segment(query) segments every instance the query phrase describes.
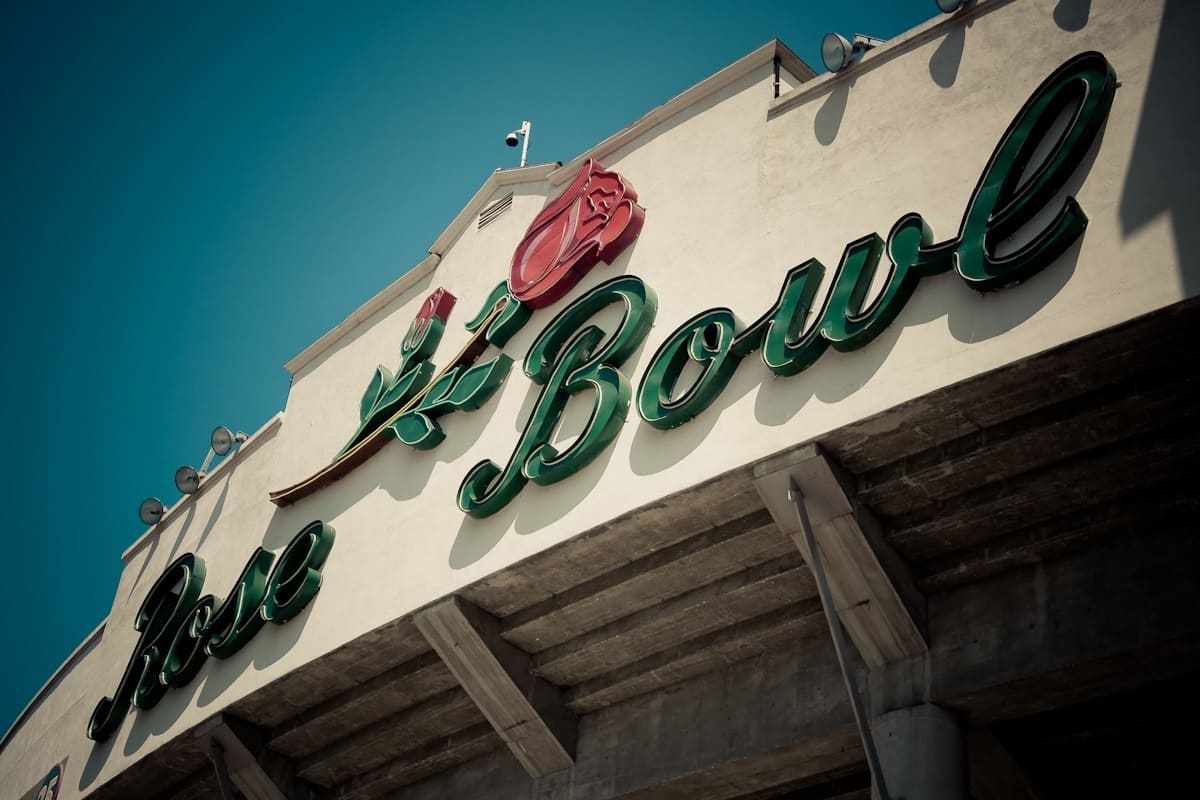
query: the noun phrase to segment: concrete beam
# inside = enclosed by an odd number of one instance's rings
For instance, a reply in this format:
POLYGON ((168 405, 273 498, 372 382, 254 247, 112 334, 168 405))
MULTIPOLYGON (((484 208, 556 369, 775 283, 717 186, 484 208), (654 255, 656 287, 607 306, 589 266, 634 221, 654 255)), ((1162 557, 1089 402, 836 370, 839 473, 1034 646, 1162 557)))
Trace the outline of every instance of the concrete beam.
POLYGON ((306 757, 297 760, 296 773, 310 782, 327 785, 343 782, 348 774, 356 771, 355 763, 369 759, 371 755, 394 750, 400 741, 406 750, 444 740, 445 734, 430 736, 434 731, 455 728, 466 729, 473 722, 482 724, 474 704, 457 686, 400 712, 370 723, 348 735, 328 742, 306 757))
MULTIPOLYGON (((439 773, 445 774, 447 764, 469 764, 498 749, 500 741, 489 723, 484 722, 454 733, 401 754, 398 758, 337 785, 333 795, 336 800, 364 800, 386 796, 393 797, 390 793, 439 773)), ((513 762, 510 757, 504 756, 504 761, 527 782, 528 778, 513 762)), ((480 794, 470 793, 456 796, 474 797, 480 794)))
POLYGON ((262 743, 266 735, 238 720, 219 714, 197 728, 194 735, 199 745, 212 753, 217 770, 226 769, 233 786, 248 800, 295 800, 316 796, 315 790, 295 779, 293 766, 287 759, 265 750, 262 743))
MULTIPOLYGON (((1105 547, 1018 570, 930 598, 930 621, 939 634, 928 660, 927 692, 931 701, 969 720, 986 723, 1023 716, 1195 672, 1200 665, 1200 581, 1200 540, 1188 530, 1143 532, 1105 547)), ((825 637, 791 638, 767 653, 588 714, 580 720, 578 757, 574 770, 531 782, 508 758, 483 757, 399 790, 397 800, 487 796, 495 800, 608 800, 615 798, 735 797, 862 765, 862 755, 833 649, 825 637)))
POLYGON ((402 789, 393 796, 398 800, 431 800, 435 798, 487 796, 496 800, 610 800, 677 800, 733 798, 857 768, 863 758, 834 655, 827 639, 788 639, 781 649, 581 717, 580 744, 575 769, 535 780, 519 771, 508 757, 486 756, 402 789))
POLYGON ((779 529, 791 537, 809 564, 813 559, 804 540, 795 504, 789 497, 789 484, 792 479, 801 489, 839 618, 866 663, 873 667, 927 653, 925 597, 920 593, 906 564, 883 539, 879 523, 854 497, 852 479, 814 445, 808 445, 754 467, 755 485, 779 529))
POLYGON ((486 612, 457 597, 451 597, 419 612, 414 619, 415 624, 530 775, 538 778, 573 766, 577 723, 575 716, 566 708, 558 689, 534 674, 530 656, 501 638, 499 621, 486 612))
POLYGON ((313 752, 315 743, 326 741, 331 736, 345 735, 359 729, 365 710, 387 707, 389 703, 417 702, 456 686, 436 653, 427 651, 308 708, 271 729, 269 736, 269 747, 279 752, 296 756, 313 752))

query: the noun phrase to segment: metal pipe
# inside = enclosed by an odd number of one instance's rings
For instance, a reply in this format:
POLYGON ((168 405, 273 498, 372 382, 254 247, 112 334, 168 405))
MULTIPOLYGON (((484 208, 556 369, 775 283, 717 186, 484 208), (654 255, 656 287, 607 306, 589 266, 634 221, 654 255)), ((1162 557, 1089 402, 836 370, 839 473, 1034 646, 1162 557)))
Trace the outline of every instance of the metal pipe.
POLYGON ((521 167, 525 167, 527 162, 527 155, 531 131, 531 121, 523 121, 521 130, 523 134, 522 138, 523 142, 520 165, 521 167))
POLYGON ((890 800, 867 717, 859 694, 856 680, 848 659, 844 630, 837 615, 819 551, 812 529, 802 493, 794 478, 789 477, 788 499, 792 501, 796 508, 801 528, 810 557, 810 565, 815 577, 825 616, 832 636, 835 649, 867 760, 873 783, 877 789, 880 800, 890 800))
POLYGON ((206 476, 209 467, 215 455, 215 451, 210 447, 198 471, 199 474, 202 478, 206 476))

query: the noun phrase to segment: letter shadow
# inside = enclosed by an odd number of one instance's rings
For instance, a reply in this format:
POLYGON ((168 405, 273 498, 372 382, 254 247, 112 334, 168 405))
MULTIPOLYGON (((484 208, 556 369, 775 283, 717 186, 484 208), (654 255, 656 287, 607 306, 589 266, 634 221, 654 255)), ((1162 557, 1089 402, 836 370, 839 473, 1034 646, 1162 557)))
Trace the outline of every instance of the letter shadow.
MULTIPOLYGON (((165 734, 186 711, 195 695, 201 675, 190 683, 179 689, 168 689, 158 704, 150 709, 132 709, 125 724, 130 726, 129 733, 124 745, 123 751, 126 756, 131 756, 140 751, 152 737, 165 734)), ((114 739, 120 735, 119 730, 114 739)))
POLYGON ((633 410, 634 420, 637 426, 631 446, 629 461, 633 473, 643 476, 653 475, 677 464, 692 453, 707 439, 719 420, 723 412, 755 388, 769 371, 755 352, 743 359, 729 383, 709 407, 696 417, 680 426, 669 430, 659 430, 646 423, 633 410))
MULTIPOLYGON (((797 415, 813 396, 830 405, 845 400, 864 387, 887 360, 897 341, 903 328, 914 321, 907 313, 907 307, 895 321, 872 341, 863 347, 849 352, 840 352, 830 347, 818 362, 808 370, 791 377, 778 377, 767 371, 767 375, 756 399, 755 418, 764 425, 777 426, 784 424, 797 415)), ((760 360, 758 366, 767 369, 760 360)))
MULTIPOLYGON (((187 710, 195 698, 198 709, 208 706, 227 691, 251 663, 259 671, 278 661, 299 639, 307 622, 308 608, 283 625, 266 624, 244 649, 227 659, 207 658, 198 675, 185 687, 169 689, 157 705, 147 710, 132 709, 129 733, 123 750, 127 756, 142 749, 152 737, 165 734, 187 710)), ((263 547, 278 553, 310 519, 306 510, 291 507, 275 510, 263 538, 263 547)), ((120 732, 108 742, 94 746, 84 779, 90 782, 100 770, 120 732)), ((205 585, 205 593, 213 593, 220 602, 232 586, 205 585)), ((219 507, 214 513, 214 520, 219 514, 219 507)))
POLYGON ((116 745, 119 734, 119 731, 106 741, 93 743, 86 762, 80 773, 79 784, 80 791, 84 792, 95 782, 116 745))
MULTIPOLYGON (((535 533, 566 516, 595 489, 613 456, 615 448, 610 445, 593 461, 577 473, 552 485, 542 486, 529 482, 512 502, 495 514, 480 520, 464 514, 450 551, 448 565, 453 569, 460 569, 470 566, 488 554, 500 541, 510 529, 520 535, 535 533)), ((633 422, 637 412, 632 409, 626 424, 633 422)))
MULTIPOLYGON (((746 358, 724 392, 710 408, 684 426, 663 433, 643 424, 635 435, 630 464, 636 474, 649 475, 673 466, 697 448, 715 425, 721 412, 756 385, 762 383, 756 398, 755 417, 763 425, 778 426, 790 421, 814 396, 827 403, 841 402, 863 388, 887 360, 905 326, 926 324, 945 315, 950 333, 960 342, 971 343, 999 336, 1029 319, 1063 289, 1076 269, 1085 233, 1053 264, 1015 290, 981 294, 972 290, 952 273, 925 278, 896 320, 873 341, 861 349, 843 353, 830 348, 814 366, 795 376, 778 377, 769 372, 756 353, 746 358), (981 303, 988 303, 987 312, 980 312, 981 303)), ((1026 232, 1037 232, 1047 227, 1068 196, 1076 194, 1086 179, 1103 144, 1104 129, 1064 187, 1026 227, 1026 232)), ((1014 245, 1022 243, 1019 234, 1014 245)))
MULTIPOLYGON (((193 682, 179 691, 188 692, 193 686, 200 685, 196 700, 197 708, 205 708, 224 696, 237 680, 252 666, 257 670, 262 670, 279 660, 294 646, 301 636, 306 625, 312 608, 312 603, 294 618, 281 625, 266 623, 242 650, 223 660, 210 656, 193 682)), ((319 593, 314 602, 319 602, 319 593)), ((336 552, 336 545, 331 556, 336 552)))
MULTIPOLYGON (((450 551, 448 565, 453 569, 462 569, 476 562, 492 550, 510 529, 520 535, 534 533, 563 518, 596 488, 614 454, 614 447, 611 443, 596 458, 577 473, 549 486, 527 483, 513 501, 493 515, 480 520, 464 514, 450 551)), ((542 387, 530 382, 517 417, 512 422, 515 434, 509 449, 487 456, 502 467, 506 466, 535 406, 542 387)), ((582 431, 591 413, 591 392, 585 392, 575 396, 568 404, 560 424, 561 431, 582 431)), ((613 269, 597 275, 595 270, 583 280, 562 303, 562 307, 601 283, 626 272, 631 246, 611 265, 613 269)), ((635 392, 638 368, 644 356, 646 344, 644 339, 619 369, 630 379, 635 392)), ((592 317, 589 324, 596 324, 606 331, 614 331, 619 315, 617 305, 610 305, 592 317)), ((534 339, 553 317, 548 313, 539 325, 529 325, 533 332, 514 352, 527 352, 534 339)), ((638 421, 635 398, 627 413, 625 430, 638 421)), ((514 373, 521 369, 519 364, 514 366, 514 373)), ((522 371, 521 378, 528 381, 522 371)))
MULTIPOLYGON (((960 296, 944 299, 944 308, 949 308, 948 319, 950 332, 961 342, 970 343, 982 341, 1006 333, 1029 319, 1064 288, 1076 270, 1082 246, 1088 235, 1086 230, 1059 259, 1018 287, 989 293, 975 293, 958 280, 953 283, 960 296), (961 298, 963 292, 972 297, 961 298), (986 302, 986 310, 980 308, 986 302)), ((1068 196, 1076 196, 1086 180, 1102 147, 1107 127, 1107 121, 1083 160, 1063 187, 1026 226, 1025 233, 1040 231, 1048 227, 1068 196)), ((1018 233, 1015 241, 1020 242, 1022 233, 1018 233)))
MULTIPOLYGON (((388 448, 387 460, 388 468, 384 470, 379 485, 395 500, 409 500, 420 496, 438 462, 453 462, 467 452, 492 421, 499 405, 498 396, 511 381, 524 379, 520 363, 514 363, 504 383, 493 397, 478 410, 469 412, 457 412, 443 417, 439 422, 446 434, 446 439, 434 449, 420 451, 394 441, 388 448)), ((375 458, 384 459, 386 454, 380 453, 375 458)))
MULTIPOLYGON (((1185 297, 1200 293, 1200 259, 1195 256, 1200 248, 1200 193, 1196 193, 1196 150, 1193 133, 1200 128, 1200 103, 1195 102, 1194 82, 1200 63, 1194 43, 1194 32, 1200 28, 1200 5, 1192 0, 1168 0, 1165 6, 1157 43, 1149 72, 1148 84, 1119 207, 1122 232, 1127 237, 1164 214, 1170 214, 1181 273, 1180 282, 1185 297)), ((1122 90, 1118 89, 1116 103, 1122 103, 1122 90)))
MULTIPOLYGON (((382 488, 397 500, 413 500, 423 492, 437 464, 454 462, 467 452, 491 423, 499 407, 499 395, 514 381, 529 381, 523 372, 523 358, 517 360, 515 354, 527 352, 538 335, 558 312, 569 303, 600 283, 627 272, 628 264, 637 244, 637 239, 610 264, 597 266, 561 301, 552 308, 538 313, 500 351, 490 347, 481 359, 489 359, 499 352, 505 352, 516 359, 498 392, 476 411, 451 413, 439 419, 447 438, 436 447, 423 452, 393 441, 370 460, 385 466, 373 472, 365 466, 338 483, 350 481, 359 472, 380 475, 379 479, 361 485, 353 501, 344 504, 343 511, 374 488, 382 488)), ((518 432, 522 429, 541 387, 531 385, 521 412, 513 424, 518 432)), ((640 349, 629 360, 636 359, 640 349)))

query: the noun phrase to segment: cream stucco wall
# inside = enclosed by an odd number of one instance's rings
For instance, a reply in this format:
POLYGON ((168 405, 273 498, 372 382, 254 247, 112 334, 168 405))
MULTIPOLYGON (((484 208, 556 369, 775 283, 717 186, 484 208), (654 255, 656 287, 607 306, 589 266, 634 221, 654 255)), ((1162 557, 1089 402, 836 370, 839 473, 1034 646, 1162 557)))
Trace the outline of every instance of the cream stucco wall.
MULTIPOLYGON (((517 367, 497 395, 481 411, 444 418, 447 441, 432 451, 418 453, 394 442, 341 481, 284 509, 269 504, 266 494, 304 478, 327 463, 356 428, 358 399, 377 362, 394 367, 400 340, 426 294, 440 285, 459 298, 436 361, 445 361, 468 337, 462 326, 506 271, 527 224, 570 175, 500 188, 486 203, 513 190, 513 208, 481 231, 470 224, 444 253, 435 271, 298 369, 281 426, 270 426, 198 496, 129 553, 104 634, 30 714, 0 755, 0 796, 18 795, 65 755, 70 755, 66 799, 99 784, 166 740, 316 656, 485 576, 640 505, 938 388, 1197 294, 1195 257, 1180 258, 1182 226, 1197 213, 1196 201, 1182 192, 1158 198, 1146 173, 1196 172, 1194 156, 1144 144, 1157 141, 1162 97, 1189 97, 1195 57, 1161 43, 1162 2, 1095 1, 1080 30, 1065 30, 1054 19, 1056 0, 981 3, 968 17, 940 18, 868 55, 846 74, 816 78, 773 101, 770 61, 602 158, 636 187, 647 215, 643 233, 612 265, 597 267, 567 299, 621 272, 642 277, 659 295, 658 319, 644 347, 625 364, 635 384, 653 351, 676 326, 702 309, 728 305, 744 320, 754 319, 773 302, 786 269, 814 256, 832 269, 847 243, 873 231, 883 235, 904 212, 920 211, 941 239, 953 235, 979 174, 1008 123, 1039 83, 1066 58, 1086 50, 1103 51, 1122 80, 1101 142, 1069 186, 1091 220, 1081 242, 1058 262, 1022 286, 986 295, 975 294, 953 273, 925 279, 892 328, 860 352, 827 354, 814 367, 792 378, 775 378, 755 356, 746 360, 713 408, 683 428, 661 433, 631 416, 613 446, 582 472, 551 487, 528 486, 505 510, 485 520, 468 519, 454 504, 458 484, 477 460, 507 461, 537 393, 517 367), (321 592, 306 613, 283 627, 267 626, 247 648, 226 662, 211 661, 187 689, 170 692, 156 709, 132 714, 110 743, 93 748, 83 729, 97 699, 113 690, 136 637, 130 623, 147 588, 175 555, 194 549, 209 563, 207 590, 224 596, 256 545, 277 551, 308 521, 321 518, 338 530, 321 592)), ((504 350, 519 358, 555 311, 539 311, 504 350)), ((583 423, 586 399, 574 403, 562 430, 567 437, 583 423)))

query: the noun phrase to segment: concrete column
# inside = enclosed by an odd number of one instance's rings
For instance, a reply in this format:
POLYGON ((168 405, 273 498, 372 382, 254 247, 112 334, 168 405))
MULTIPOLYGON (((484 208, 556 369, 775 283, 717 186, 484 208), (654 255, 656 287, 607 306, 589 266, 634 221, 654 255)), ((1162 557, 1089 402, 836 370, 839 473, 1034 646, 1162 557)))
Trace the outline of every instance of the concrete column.
MULTIPOLYGON (((871 728, 889 796, 893 800, 968 800, 964 731, 955 716, 942 708, 929 704, 922 704, 893 711, 874 718, 871 728)), ((877 790, 872 792, 874 800, 880 800, 877 790)))

